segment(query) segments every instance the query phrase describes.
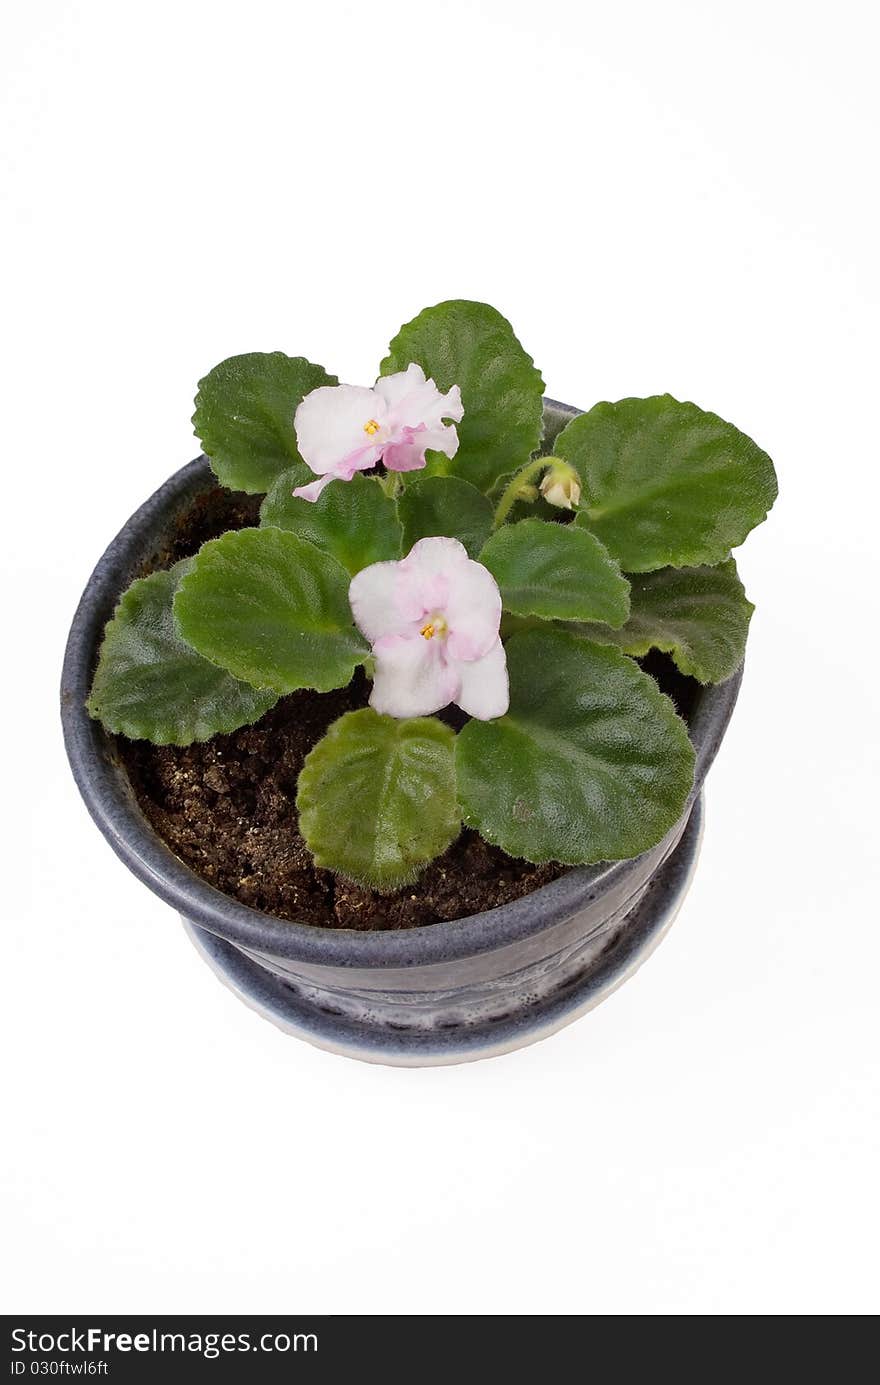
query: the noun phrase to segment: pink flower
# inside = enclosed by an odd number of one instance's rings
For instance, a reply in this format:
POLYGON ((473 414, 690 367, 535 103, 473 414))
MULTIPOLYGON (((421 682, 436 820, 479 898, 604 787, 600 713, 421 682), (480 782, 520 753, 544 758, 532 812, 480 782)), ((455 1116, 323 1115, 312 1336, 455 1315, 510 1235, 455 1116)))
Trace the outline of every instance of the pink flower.
POLYGON ((359 572, 350 583, 349 599, 356 624, 371 644, 375 664, 374 681, 370 702, 376 711, 400 718, 428 715, 453 702, 473 718, 487 720, 504 715, 510 703, 505 651, 499 637, 502 603, 496 582, 484 565, 470 559, 460 541, 447 537, 428 537, 417 542, 404 560, 375 563, 359 572))
POLYGON ((378 379, 374 388, 344 385, 319 387, 306 396, 297 408, 294 421, 299 452, 319 480, 294 490, 294 495, 313 502, 329 482, 335 479, 350 481, 356 472, 366 470, 383 460, 386 467, 396 472, 424 468, 426 450, 440 451, 451 458, 459 448, 456 427, 442 423, 446 417, 459 422, 464 414, 458 385, 443 395, 415 362, 404 371, 378 379))

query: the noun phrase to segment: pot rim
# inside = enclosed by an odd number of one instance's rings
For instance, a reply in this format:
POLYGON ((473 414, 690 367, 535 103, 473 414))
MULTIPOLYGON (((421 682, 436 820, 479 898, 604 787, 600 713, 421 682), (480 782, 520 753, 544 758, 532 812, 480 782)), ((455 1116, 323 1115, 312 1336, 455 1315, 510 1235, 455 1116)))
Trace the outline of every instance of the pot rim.
MULTIPOLYGON (((61 715, 65 744, 73 775, 91 816, 111 847, 137 878, 173 908, 200 927, 246 949, 311 964, 349 968, 413 967, 465 958, 515 943, 572 916, 598 895, 617 888, 625 892, 627 877, 638 875, 640 858, 573 868, 555 880, 507 904, 455 920, 441 921, 403 930, 349 930, 288 921, 252 909, 206 882, 178 858, 145 818, 102 726, 88 716, 85 705, 102 630, 135 566, 156 545, 163 526, 182 501, 212 474, 207 457, 200 456, 173 474, 127 521, 96 565, 74 615, 64 657, 61 687, 61 715)), ((668 835, 668 850, 675 845, 718 748, 734 708, 742 677, 742 665, 725 683, 701 688, 688 729, 697 753, 694 787, 680 821, 668 835)), ((545 409, 566 421, 582 411, 546 398, 545 409)))

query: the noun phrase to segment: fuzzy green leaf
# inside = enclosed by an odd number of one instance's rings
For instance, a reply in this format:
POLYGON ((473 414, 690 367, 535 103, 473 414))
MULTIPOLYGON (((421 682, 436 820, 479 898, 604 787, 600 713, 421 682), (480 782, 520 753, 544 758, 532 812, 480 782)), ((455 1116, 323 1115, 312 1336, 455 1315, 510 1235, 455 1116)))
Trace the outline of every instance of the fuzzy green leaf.
POLYGON ((629 586, 616 562, 593 535, 574 526, 534 519, 526 519, 498 530, 488 541, 479 556, 479 561, 487 567, 499 584, 505 610, 521 615, 535 615, 549 619, 593 620, 620 627, 629 615, 629 586))
POLYGON ((173 606, 182 636, 203 656, 253 685, 284 694, 304 687, 324 692, 347 684, 369 650, 354 626, 348 601, 349 574, 332 557, 295 535, 275 528, 235 530, 205 544, 194 559, 192 571, 182 579, 173 606))
POLYGON ((493 507, 488 499, 472 485, 456 476, 423 476, 409 484, 399 497, 398 509, 403 526, 403 551, 407 553, 414 543, 423 538, 433 536, 446 536, 459 538, 472 558, 477 556, 490 532, 493 518, 493 507))
POLYGON ((508 714, 494 722, 471 721, 458 736, 456 754, 460 799, 465 823, 513 856, 539 863, 554 860, 573 865, 633 857, 653 846, 679 820, 693 782, 694 754, 684 723, 651 677, 616 649, 586 643, 560 630, 530 630, 514 636, 506 645, 512 697, 508 714))
POLYGON ((365 709, 342 715, 307 756, 299 779, 297 802, 300 830, 319 867, 330 869, 386 893, 414 880, 421 869, 450 845, 460 831, 454 768, 454 732, 434 718, 399 720, 365 709))
POLYGON ((88 712, 112 732, 158 744, 188 745, 257 721, 277 701, 276 693, 256 690, 203 658, 181 638, 173 618, 172 601, 180 580, 193 566, 190 558, 169 569, 135 581, 123 595, 106 629, 88 704, 88 712))
POLYGON ((629 655, 640 656, 655 648, 669 654, 681 672, 704 684, 719 683, 730 677, 742 662, 753 607, 739 579, 733 559, 719 565, 690 568, 668 568, 632 577, 630 618, 619 631, 589 623, 571 631, 597 642, 613 644, 629 655))
POLYGON ((280 473, 301 460, 297 447, 294 426, 295 411, 304 396, 320 386, 337 384, 336 377, 303 358, 291 358, 280 352, 264 353, 255 352, 231 357, 217 365, 199 383, 192 423, 195 431, 222 485, 254 493, 267 492, 280 473))
POLYGON ((583 484, 582 507, 575 522, 596 534, 628 573, 721 562, 765 518, 778 492, 772 460, 747 436, 717 416, 666 395, 596 405, 591 411, 572 420, 558 436, 555 451, 577 468, 583 484))
POLYGON ((543 381, 530 356, 523 350, 509 323, 494 309, 477 301, 453 300, 428 308, 403 327, 391 343, 389 356, 380 365, 383 376, 404 370, 415 361, 444 393, 455 384, 460 386, 465 415, 457 426, 460 444, 454 459, 429 452, 429 469, 434 473, 460 476, 487 493, 499 477, 520 467, 538 447, 541 437, 543 410, 543 381))
POLYGON ((371 563, 399 558, 401 549, 401 528, 394 502, 386 495, 377 479, 356 475, 348 482, 338 481, 331 483, 314 502, 293 496, 292 489, 315 477, 302 465, 282 473, 263 502, 260 513, 261 526, 278 528, 294 533, 330 554, 353 575, 371 563))

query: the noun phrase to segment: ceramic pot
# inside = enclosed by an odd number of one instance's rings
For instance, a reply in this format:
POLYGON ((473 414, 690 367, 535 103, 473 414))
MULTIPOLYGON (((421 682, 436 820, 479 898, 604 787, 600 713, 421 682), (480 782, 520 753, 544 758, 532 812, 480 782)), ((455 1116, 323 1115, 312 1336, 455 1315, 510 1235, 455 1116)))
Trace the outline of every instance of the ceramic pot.
MULTIPOLYGON (((741 669, 724 684, 704 689, 691 685, 690 731, 697 755, 695 787, 679 822, 654 848, 632 860, 575 869, 519 900, 477 915, 400 931, 355 932, 288 922, 260 913, 221 893, 192 872, 157 835, 141 811, 109 737, 84 709, 103 629, 122 591, 163 549, 163 538, 197 495, 216 484, 207 460, 202 456, 177 472, 131 517, 103 555, 88 583, 73 620, 64 662, 61 703, 65 741, 73 774, 91 815, 111 846, 138 878, 180 914, 193 941, 218 975, 246 1002, 286 1030, 331 1051, 370 1061, 415 1066, 466 1061, 502 1053, 541 1039, 596 1005, 636 969, 668 929, 688 886, 696 858, 701 822, 701 788, 732 713, 742 676, 741 669)), ((577 409, 546 400, 547 445, 577 409)))

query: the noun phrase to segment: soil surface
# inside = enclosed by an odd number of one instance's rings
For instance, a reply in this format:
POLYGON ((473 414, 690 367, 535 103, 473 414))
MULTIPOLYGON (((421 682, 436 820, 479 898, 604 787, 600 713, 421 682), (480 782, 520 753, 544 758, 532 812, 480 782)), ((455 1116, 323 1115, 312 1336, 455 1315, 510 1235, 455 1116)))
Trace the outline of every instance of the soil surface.
MULTIPOLYGON (((281 918, 328 927, 355 929, 402 929, 461 917, 509 902, 562 875, 567 868, 556 864, 538 866, 511 858, 466 829, 444 855, 429 865, 415 883, 392 895, 382 895, 315 867, 298 829, 295 802, 297 778, 305 756, 333 720, 349 710, 366 705, 369 684, 359 673, 348 688, 325 694, 302 691, 285 697, 255 725, 189 747, 155 746, 147 742, 116 739, 117 750, 147 818, 173 851, 203 879, 246 905, 281 918)), ((162 568, 197 551, 203 542, 229 529, 258 523, 259 498, 216 489, 197 499, 151 567, 162 568)), ((689 710, 694 684, 677 676, 667 660, 651 661, 651 670, 685 713, 689 710)))
POLYGON ((367 704, 368 684, 358 677, 349 688, 326 694, 298 692, 284 698, 254 726, 188 747, 157 747, 143 741, 118 744, 141 806, 153 825, 180 858, 207 881, 250 906, 281 918, 333 927, 360 929, 404 928, 464 916, 511 900, 558 876, 563 866, 538 867, 509 858, 468 830, 414 884, 392 895, 380 895, 315 867, 298 829, 295 802, 297 777, 306 754, 338 715, 367 704))

